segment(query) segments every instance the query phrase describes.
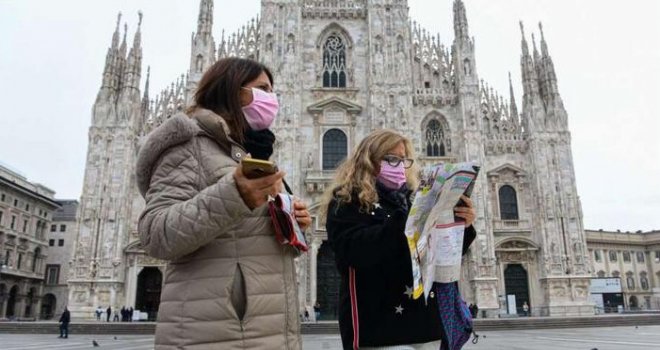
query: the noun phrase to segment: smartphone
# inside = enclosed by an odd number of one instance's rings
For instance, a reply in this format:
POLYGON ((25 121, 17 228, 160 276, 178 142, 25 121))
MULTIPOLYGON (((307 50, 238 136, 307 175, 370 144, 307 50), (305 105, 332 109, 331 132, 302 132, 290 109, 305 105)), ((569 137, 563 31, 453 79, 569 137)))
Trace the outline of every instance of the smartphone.
POLYGON ((241 165, 243 173, 247 178, 252 179, 258 178, 274 174, 278 172, 278 167, 272 162, 258 159, 250 158, 245 158, 241 160, 241 165))

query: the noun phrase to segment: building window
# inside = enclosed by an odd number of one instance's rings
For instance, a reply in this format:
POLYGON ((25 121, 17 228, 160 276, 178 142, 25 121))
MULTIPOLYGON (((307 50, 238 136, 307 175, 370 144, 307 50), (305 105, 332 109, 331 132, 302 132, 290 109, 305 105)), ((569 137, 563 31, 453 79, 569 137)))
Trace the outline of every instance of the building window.
POLYGON ((66 230, 66 225, 60 225, 60 232, 65 232, 66 230))
POLYGON ((645 261, 645 259, 644 252, 637 252, 636 255, 638 264, 639 263, 644 263, 645 261))
POLYGON ((2 226, 2 223, 3 213, 4 212, 0 211, 0 226, 2 226))
POLYGON ((50 285, 54 285, 58 284, 59 278, 60 265, 47 265, 46 276, 46 283, 50 285))
POLYGON ((655 261, 656 263, 660 263, 660 251, 655 251, 655 261))
POLYGON ((499 192, 500 216, 502 220, 518 220, 519 218, 518 212, 516 191, 513 187, 508 185, 503 185, 505 186, 500 187, 499 192))
POLYGON ((23 228, 22 232, 25 233, 27 231, 28 221, 29 220, 24 220, 23 228))
POLYGON ((627 284, 627 288, 630 290, 636 289, 635 288, 635 283, 634 278, 633 278, 631 273, 626 274, 628 275, 626 280, 627 284))
POLYGON ((16 199, 14 199, 14 207, 18 207, 18 200, 16 199))
POLYGON ((617 260, 617 252, 615 251, 609 251, 609 258, 610 262, 616 262, 617 260))
POLYGON ((57 230, 57 225, 53 224, 52 226, 51 224, 50 231, 51 232, 56 232, 57 230))
POLYGON ((21 269, 22 265, 22 259, 23 255, 24 254, 20 253, 18 254, 17 265, 16 269, 19 270, 21 269))
POLYGON ((341 37, 336 34, 331 34, 326 40, 323 50, 323 87, 338 88, 342 88, 346 87, 346 47, 341 37))
POLYGON ((648 290, 649 288, 648 278, 646 277, 646 273, 642 272, 640 275, 640 285, 643 290, 648 290))
POLYGON ((623 258, 623 261, 626 262, 631 262, 631 257, 630 252, 626 251, 625 250, 622 254, 623 258))
POLYGON ((10 264, 12 251, 11 250, 7 250, 5 254, 5 260, 4 265, 9 266, 13 266, 10 264))
POLYGON ((58 242, 58 246, 61 247, 64 245, 64 241, 63 239, 59 239, 58 242))
POLYGON ((599 250, 594 250, 594 260, 597 262, 601 262, 602 258, 601 255, 601 251, 599 250))
POLYGON ((15 230, 16 216, 14 215, 12 215, 11 220, 10 228, 13 230, 14 228, 15 230))
POLYGON ((426 155, 430 157, 444 157, 446 154, 445 136, 444 131, 440 123, 437 119, 431 119, 426 126, 424 134, 426 138, 426 155))
POLYGON ((50 239, 49 242, 49 246, 51 246, 51 247, 55 245, 55 241, 54 239, 50 239))
POLYGON ((26 204, 25 207, 25 211, 28 211, 29 213, 30 208, 29 204, 26 204))
POLYGON ((0 199, 0 201, 4 202, 6 198, 6 196, 3 192, 3 194, 1 194, 0 199))
POLYGON ((40 248, 36 248, 34 252, 32 264, 32 272, 38 272, 39 270, 41 250, 40 248))
POLYGON ((338 129, 331 129, 324 134, 323 139, 323 170, 333 170, 346 158, 347 152, 347 138, 344 132, 338 129))

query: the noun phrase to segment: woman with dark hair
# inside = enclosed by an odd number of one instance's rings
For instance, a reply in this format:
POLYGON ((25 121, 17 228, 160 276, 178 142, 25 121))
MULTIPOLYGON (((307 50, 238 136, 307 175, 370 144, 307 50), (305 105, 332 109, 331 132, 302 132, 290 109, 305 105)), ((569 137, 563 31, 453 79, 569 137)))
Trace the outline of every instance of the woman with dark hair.
MULTIPOLYGON (((240 161, 249 155, 254 158, 268 159, 273 152, 274 135, 268 130, 278 111, 277 96, 272 92, 273 78, 269 70, 260 63, 248 59, 228 58, 217 62, 207 70, 198 85, 193 104, 185 113, 171 117, 149 135, 139 152, 136 171, 139 190, 146 200, 146 206, 139 219, 138 227, 142 245, 148 255, 168 261, 158 315, 155 340, 157 349, 301 349, 294 259, 297 253, 292 247, 279 244, 276 240, 266 204, 268 196, 282 192, 284 172, 280 172, 256 179, 248 179, 241 170, 240 161)), ((312 221, 304 203, 295 202, 295 215, 303 231, 312 221)))

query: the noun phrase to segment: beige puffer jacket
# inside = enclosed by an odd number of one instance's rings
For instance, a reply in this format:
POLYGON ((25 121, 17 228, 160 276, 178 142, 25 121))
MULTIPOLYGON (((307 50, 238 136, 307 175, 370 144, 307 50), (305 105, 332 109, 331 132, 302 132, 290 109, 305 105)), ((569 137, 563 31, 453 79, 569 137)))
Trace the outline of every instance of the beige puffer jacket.
POLYGON ((157 350, 176 349, 300 349, 301 345, 293 249, 276 242, 266 205, 252 210, 245 205, 236 188, 233 171, 246 152, 228 137, 228 129, 222 118, 207 110, 198 110, 193 116, 199 123, 183 114, 174 115, 150 134, 139 152, 136 171, 139 190, 146 200, 146 207, 139 220, 140 239, 148 255, 168 261, 159 310, 155 341, 157 350))

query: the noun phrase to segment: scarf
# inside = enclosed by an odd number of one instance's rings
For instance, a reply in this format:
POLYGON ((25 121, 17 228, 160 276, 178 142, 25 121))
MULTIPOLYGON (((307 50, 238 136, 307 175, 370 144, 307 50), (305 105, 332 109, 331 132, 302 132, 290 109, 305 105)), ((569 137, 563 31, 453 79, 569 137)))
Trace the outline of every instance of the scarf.
POLYGON ((268 129, 256 131, 249 129, 244 133, 245 140, 243 145, 248 153, 255 159, 268 160, 273 153, 273 145, 276 139, 274 134, 268 129))

